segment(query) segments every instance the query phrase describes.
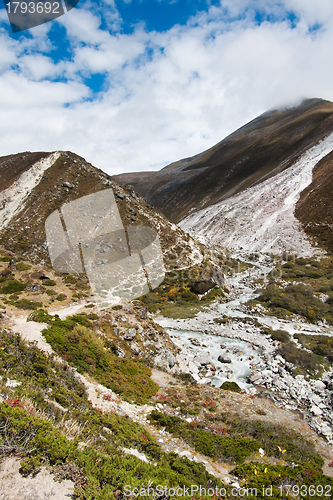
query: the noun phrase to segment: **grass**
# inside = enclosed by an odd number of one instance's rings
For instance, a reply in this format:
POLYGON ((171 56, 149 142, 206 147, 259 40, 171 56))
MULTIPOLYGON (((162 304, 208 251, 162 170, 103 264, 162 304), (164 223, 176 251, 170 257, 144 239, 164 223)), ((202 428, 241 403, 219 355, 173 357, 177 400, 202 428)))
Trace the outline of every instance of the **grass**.
POLYGON ((194 317, 202 308, 214 300, 224 296, 223 290, 216 288, 212 289, 200 298, 194 293, 191 290, 192 283, 207 273, 207 268, 202 265, 200 267, 179 271, 173 271, 167 274, 162 284, 153 291, 140 298, 145 307, 152 313, 159 311, 166 317, 185 319, 194 317))

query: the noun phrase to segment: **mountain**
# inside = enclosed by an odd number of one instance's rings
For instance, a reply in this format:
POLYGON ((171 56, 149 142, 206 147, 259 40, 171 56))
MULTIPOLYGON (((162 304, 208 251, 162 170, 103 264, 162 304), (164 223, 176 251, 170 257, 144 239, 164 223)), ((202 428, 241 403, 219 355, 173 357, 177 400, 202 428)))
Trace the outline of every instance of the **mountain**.
POLYGON ((193 211, 205 208, 243 192, 247 188, 256 186, 286 170, 295 163, 297 159, 333 131, 333 102, 318 99, 304 100, 298 107, 266 112, 227 137, 212 148, 191 158, 184 159, 167 166, 158 172, 147 172, 122 174, 113 177, 120 182, 132 185, 138 193, 160 210, 171 220, 177 222, 193 211))
POLYGON ((51 153, 45 152, 32 153, 28 152, 0 157, 0 177, 1 181, 0 202, 0 243, 6 249, 33 262, 44 262, 50 265, 44 227, 46 218, 64 204, 90 194, 112 188, 114 192, 119 212, 125 226, 139 225, 150 226, 158 231, 166 264, 175 262, 176 255, 180 265, 186 266, 202 260, 201 247, 179 228, 168 220, 148 203, 136 195, 132 189, 124 189, 120 184, 76 154, 69 152, 60 151, 51 153))
MULTIPOLYGON (((329 169, 331 162, 333 146, 333 132, 324 139, 301 155, 289 168, 227 199, 193 213, 180 222, 180 226, 205 244, 216 244, 225 246, 232 250, 241 250, 247 252, 271 252, 277 254, 285 251, 304 256, 314 255, 317 245, 323 246, 323 235, 332 233, 332 221, 326 215, 326 210, 333 206, 328 190, 330 182, 325 182, 330 178, 332 187, 332 174, 329 169), (318 169, 312 182, 312 172, 314 168, 318 169), (317 236, 317 241, 313 241, 313 236, 317 236)), ((326 249, 333 250, 329 245, 333 241, 326 236, 326 249)), ((332 215, 331 209, 328 214, 332 215)))

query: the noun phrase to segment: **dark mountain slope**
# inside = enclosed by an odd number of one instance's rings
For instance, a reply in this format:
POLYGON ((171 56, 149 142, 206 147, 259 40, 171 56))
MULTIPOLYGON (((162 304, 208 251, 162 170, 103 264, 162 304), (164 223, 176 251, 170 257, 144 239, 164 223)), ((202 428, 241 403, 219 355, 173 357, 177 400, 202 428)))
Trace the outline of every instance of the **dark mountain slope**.
POLYGON ((265 113, 241 128, 210 149, 196 156, 171 164, 158 172, 125 174, 113 177, 124 183, 130 183, 135 187, 136 191, 158 208, 171 220, 178 221, 192 211, 207 207, 219 200, 223 200, 280 172, 287 168, 303 153, 327 135, 333 130, 333 103, 319 99, 310 99, 296 107, 282 110, 276 110, 265 113))
POLYGON ((322 247, 333 254, 333 151, 318 162, 313 171, 313 179, 311 184, 302 192, 299 200, 296 206, 295 214, 302 224, 305 232, 316 239, 321 247, 322 247))

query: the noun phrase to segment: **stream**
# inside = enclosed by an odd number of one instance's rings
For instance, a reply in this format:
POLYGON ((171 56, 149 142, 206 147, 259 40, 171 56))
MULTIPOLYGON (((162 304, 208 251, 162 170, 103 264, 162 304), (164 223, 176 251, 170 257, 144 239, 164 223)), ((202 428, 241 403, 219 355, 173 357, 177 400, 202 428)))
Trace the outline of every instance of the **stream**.
POLYGON ((166 330, 176 345, 182 349, 183 356, 183 363, 200 383, 210 383, 217 387, 228 381, 235 382, 243 389, 251 390, 254 386, 248 381, 254 370, 266 368, 263 354, 271 354, 275 348, 271 339, 267 336, 262 334, 257 326, 249 325, 247 319, 251 318, 256 320, 260 325, 276 330, 280 329, 288 332, 292 338, 297 333, 316 335, 320 334, 333 335, 332 328, 323 325, 319 326, 300 320, 292 321, 281 319, 265 314, 264 309, 257 308, 252 312, 246 309, 244 304, 258 296, 256 281, 260 278, 267 282, 267 276, 274 267, 256 261, 254 266, 243 272, 226 277, 226 285, 231 290, 232 299, 223 303, 211 305, 192 319, 176 320, 160 317, 156 319, 166 330), (235 318, 226 323, 218 324, 213 321, 224 317, 235 318), (218 361, 219 356, 227 359, 218 361))

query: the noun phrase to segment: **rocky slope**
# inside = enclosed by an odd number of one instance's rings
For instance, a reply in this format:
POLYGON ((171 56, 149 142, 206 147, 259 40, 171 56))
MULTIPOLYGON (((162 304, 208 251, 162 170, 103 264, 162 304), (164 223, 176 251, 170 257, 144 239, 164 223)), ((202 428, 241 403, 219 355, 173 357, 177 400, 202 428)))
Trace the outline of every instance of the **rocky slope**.
POLYGON ((258 117, 232 134, 210 149, 194 157, 181 160, 170 165, 157 172, 146 172, 114 176, 120 182, 133 185, 138 193, 151 202, 171 220, 178 221, 194 210, 202 209, 241 193, 249 187, 257 186, 287 169, 294 164, 300 156, 304 154, 333 131, 333 103, 319 99, 311 99, 294 108, 270 111, 258 117))
POLYGON ((51 153, 23 153, 0 158, 1 189, 0 194, 0 241, 7 249, 32 261, 50 263, 48 254, 44 227, 46 218, 55 210, 59 209, 63 204, 102 190, 112 188, 116 196, 116 201, 124 226, 143 225, 155 228, 159 232, 166 266, 173 267, 176 261, 179 267, 191 265, 202 260, 201 246, 193 240, 174 224, 169 222, 163 215, 151 207, 151 205, 136 195, 132 189, 124 189, 121 185, 74 153, 60 151, 51 153))
POLYGON ((327 162, 333 148, 333 132, 324 139, 300 156, 297 161, 288 168, 264 181, 205 209, 193 213, 180 222, 181 227, 207 244, 219 244, 234 250, 242 250, 248 252, 268 252, 279 253, 286 251, 305 256, 314 255, 315 247, 305 234, 299 221, 297 215, 310 227, 316 227, 315 233, 318 229, 318 223, 328 234, 332 227, 329 222, 331 214, 328 210, 328 220, 325 213, 332 204, 327 189, 329 185, 327 181, 327 176, 322 173, 328 171, 327 162), (314 167, 318 168, 312 186, 312 172, 314 167), (295 208, 300 196, 301 198, 295 214, 295 208), (320 166, 316 167, 321 160, 325 162, 320 166), (320 199, 320 207, 316 202, 320 199))

